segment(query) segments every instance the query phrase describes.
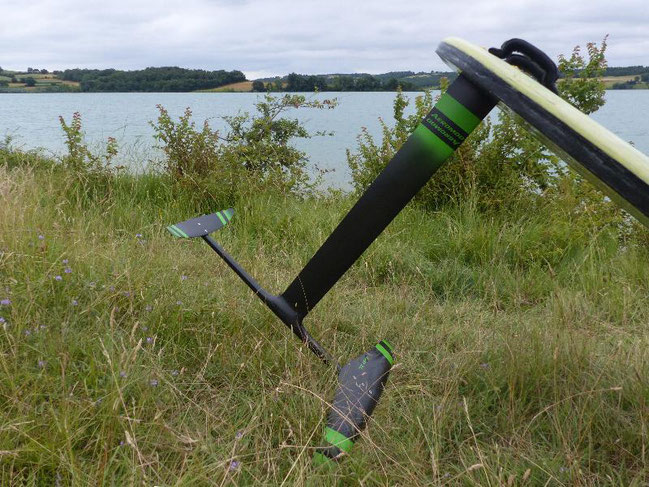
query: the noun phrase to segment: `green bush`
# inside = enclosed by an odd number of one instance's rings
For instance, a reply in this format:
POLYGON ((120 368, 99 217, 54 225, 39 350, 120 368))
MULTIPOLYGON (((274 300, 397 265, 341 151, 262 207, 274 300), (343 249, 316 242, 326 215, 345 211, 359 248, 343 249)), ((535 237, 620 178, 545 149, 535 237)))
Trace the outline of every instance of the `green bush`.
POLYGON ((173 120, 166 109, 161 105, 157 105, 159 112, 157 123, 150 122, 155 132, 154 138, 162 143, 161 147, 166 157, 163 169, 168 173, 181 179, 189 175, 205 177, 216 169, 218 162, 218 132, 212 131, 207 120, 199 131, 196 127, 195 122, 191 121, 192 113, 191 108, 186 108, 184 114, 180 116, 177 122, 173 120))
POLYGON ((108 137, 106 144, 101 152, 92 151, 87 145, 82 128, 82 120, 80 112, 75 112, 69 125, 61 115, 59 119, 64 135, 67 152, 60 157, 60 162, 63 169, 69 173, 67 192, 70 201, 83 204, 94 200, 105 201, 110 199, 111 186, 113 181, 113 173, 115 169, 121 169, 121 166, 112 167, 112 162, 118 153, 117 140, 112 137, 108 137))
POLYGON ((216 204, 230 204, 243 192, 254 191, 260 186, 274 186, 279 192, 302 193, 312 188, 319 182, 311 180, 306 168, 308 161, 307 155, 292 145, 294 139, 314 137, 323 133, 312 134, 296 119, 281 116, 290 109, 308 108, 317 109, 332 109, 337 105, 335 100, 308 100, 303 95, 287 95, 276 97, 267 94, 256 105, 257 114, 251 115, 247 113, 223 118, 228 126, 224 134, 212 129, 206 120, 199 130, 192 118, 192 112, 188 107, 177 121, 173 120, 166 109, 158 104, 159 119, 151 124, 164 155, 162 170, 171 176, 179 188, 187 191, 210 207, 216 204))
POLYGON ((71 170, 75 173, 94 173, 106 172, 110 170, 111 161, 117 156, 118 152, 116 139, 112 137, 108 137, 105 149, 102 154, 97 154, 91 151, 85 141, 82 129, 82 121, 80 112, 75 112, 69 125, 62 116, 58 117, 64 133, 67 152, 61 159, 65 167, 71 170))
POLYGON ((558 67, 563 76, 557 84, 561 96, 583 112, 589 114, 594 112, 604 105, 605 86, 601 78, 605 74, 607 66, 605 55, 607 44, 606 36, 599 47, 594 43, 587 43, 588 61, 582 56, 580 47, 576 45, 569 59, 560 54, 558 67))
MULTIPOLYGON (((534 137, 524 125, 501 112, 494 121, 486 119, 478 127, 416 197, 416 202, 434 211, 446 205, 468 200, 482 212, 527 211, 548 203, 547 194, 557 196, 569 191, 569 201, 577 207, 609 204, 600 194, 579 187, 580 178, 567 170, 566 165, 534 137)), ((374 179, 391 159, 433 105, 431 92, 415 98, 415 113, 404 117, 404 110, 409 103, 399 91, 394 103, 394 125, 390 126, 382 120, 382 140, 378 144, 366 130, 358 136, 358 146, 356 152, 348 151, 347 157, 355 189, 362 192, 374 179)), ((594 44, 588 44, 588 60, 584 59, 577 46, 569 58, 560 57, 559 67, 564 76, 558 86, 561 96, 586 113, 592 113, 604 104, 604 91, 601 77, 606 67, 605 55, 606 43, 606 38, 599 48, 594 44)), ((619 221, 620 212, 614 213, 614 221, 619 221)), ((443 93, 448 83, 442 83, 443 93)))

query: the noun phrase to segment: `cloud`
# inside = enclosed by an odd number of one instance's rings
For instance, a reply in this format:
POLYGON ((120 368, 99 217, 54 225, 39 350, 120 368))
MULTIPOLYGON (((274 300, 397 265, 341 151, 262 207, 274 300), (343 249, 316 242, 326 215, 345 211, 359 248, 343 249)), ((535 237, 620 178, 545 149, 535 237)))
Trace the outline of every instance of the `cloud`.
POLYGON ((406 69, 421 70, 446 69, 433 50, 440 40, 449 35, 460 36, 484 46, 498 45, 509 37, 522 37, 535 43, 555 58, 560 53, 569 53, 575 45, 603 39, 609 33, 609 65, 649 64, 649 9, 639 0, 574 0, 568 3, 557 0, 476 0, 440 3, 427 0, 412 0, 404 3, 385 0, 330 1, 258 0, 186 0, 182 1, 116 0, 109 2, 70 0, 32 0, 28 2, 3 0, 0 6, 0 66, 22 70, 28 66, 52 69, 75 67, 113 67, 127 69, 166 65, 215 69, 239 69, 252 74, 316 73, 361 71, 373 73, 406 69))

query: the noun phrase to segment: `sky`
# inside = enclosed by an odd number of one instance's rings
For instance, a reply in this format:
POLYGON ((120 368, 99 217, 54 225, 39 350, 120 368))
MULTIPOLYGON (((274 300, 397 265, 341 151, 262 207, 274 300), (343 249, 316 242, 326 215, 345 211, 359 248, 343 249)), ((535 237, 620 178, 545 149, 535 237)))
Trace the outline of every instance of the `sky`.
POLYGON ((555 59, 560 53, 569 54, 574 46, 602 40, 608 34, 607 58, 610 66, 649 65, 649 8, 646 0, 460 0, 441 2, 437 0, 304 0, 298 1, 280 0, 0 0, 0 67, 24 71, 28 66, 41 69, 97 68, 140 69, 149 66, 178 66, 190 68, 240 70, 250 79, 296 72, 304 74, 364 72, 373 74, 402 70, 425 71, 448 70, 435 53, 437 44, 446 36, 458 36, 485 47, 495 46, 512 37, 519 37, 534 43, 555 59))

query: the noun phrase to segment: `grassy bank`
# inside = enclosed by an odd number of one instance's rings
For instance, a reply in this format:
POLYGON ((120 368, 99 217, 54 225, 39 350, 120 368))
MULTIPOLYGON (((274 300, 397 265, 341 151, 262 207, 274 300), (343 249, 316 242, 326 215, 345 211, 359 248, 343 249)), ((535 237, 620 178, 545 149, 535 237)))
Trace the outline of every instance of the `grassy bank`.
POLYGON ((604 76, 602 79, 605 85, 606 89, 620 89, 621 85, 631 84, 627 89, 649 89, 649 83, 641 81, 639 76, 628 75, 626 76, 604 76))
POLYGON ((58 78, 55 74, 27 73, 29 74, 6 71, 0 71, 0 92, 21 93, 68 92, 79 92, 79 82, 64 81, 58 78), (29 86, 27 79, 32 79, 34 82, 33 86, 29 86), (3 81, 8 84, 2 86, 3 81))
MULTIPOLYGON (((163 227, 194 215, 198 208, 165 175, 114 176, 92 184, 34 155, 0 153, 0 317, 0 485, 42 485, 235 485, 406 485, 640 485, 647 481, 648 401, 649 252, 641 239, 623 239, 613 229, 576 221, 560 204, 490 215, 479 214, 470 200, 433 213, 409 206, 307 319, 311 332, 343 360, 356 355, 384 337, 395 346, 398 361, 372 422, 352 453, 333 473, 317 471, 309 460, 319 440, 336 377, 315 360, 204 244, 173 239, 163 227)), ((300 198, 257 189, 240 195, 233 224, 217 237, 268 289, 282 291, 355 200, 346 195, 300 198)))
POLYGON ((205 92, 253 92, 252 85, 252 81, 241 81, 243 82, 232 83, 221 87, 203 90, 198 91, 205 92))

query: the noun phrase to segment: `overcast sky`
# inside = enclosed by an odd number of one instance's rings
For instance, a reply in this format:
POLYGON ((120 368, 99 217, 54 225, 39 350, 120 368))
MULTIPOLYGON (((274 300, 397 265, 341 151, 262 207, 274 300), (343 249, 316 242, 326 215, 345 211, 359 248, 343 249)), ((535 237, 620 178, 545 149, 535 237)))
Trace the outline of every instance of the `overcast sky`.
POLYGON ((649 64, 649 9, 647 0, 459 0, 443 2, 432 0, 317 0, 168 0, 0 0, 0 66, 7 69, 46 68, 51 70, 76 67, 136 69, 151 66, 175 65, 192 68, 243 70, 249 78, 293 72, 307 73, 358 72, 378 73, 395 70, 429 71, 446 69, 434 51, 440 40, 447 36, 459 36, 488 48, 512 37, 521 37, 539 46, 554 58, 560 53, 569 53, 574 45, 600 40, 609 33, 608 61, 611 66, 649 64))

